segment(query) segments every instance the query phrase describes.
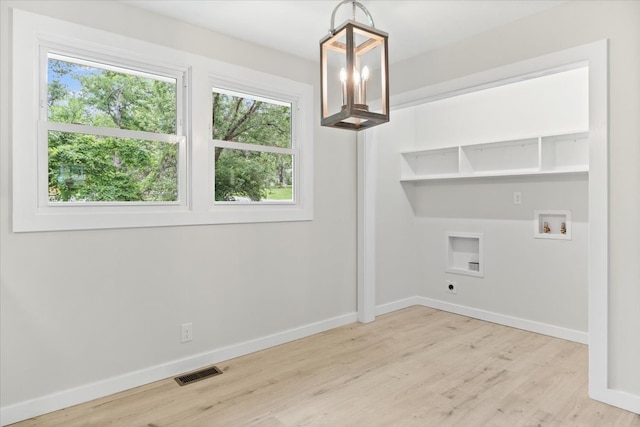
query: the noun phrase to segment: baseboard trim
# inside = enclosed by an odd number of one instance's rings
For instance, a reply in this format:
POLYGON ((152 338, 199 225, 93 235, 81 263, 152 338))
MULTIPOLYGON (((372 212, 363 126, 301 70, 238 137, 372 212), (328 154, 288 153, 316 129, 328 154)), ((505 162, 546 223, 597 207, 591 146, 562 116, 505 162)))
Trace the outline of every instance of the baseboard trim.
POLYGON ((584 344, 588 344, 589 337, 587 332, 580 331, 561 327, 544 323, 511 316, 442 301, 423 297, 416 297, 418 304, 429 307, 486 321, 554 337, 584 344))
POLYGON ((422 305, 420 301, 420 297, 415 296, 412 297, 376 306, 375 311, 376 316, 385 314, 389 313, 406 308, 416 305, 422 305))
POLYGON ((0 425, 3 426, 96 399, 156 381, 167 378, 208 365, 217 363, 306 337, 352 323, 357 322, 357 313, 351 313, 314 323, 203 353, 111 378, 26 401, 0 408, 0 425))
POLYGON ((589 397, 607 404, 621 408, 640 415, 640 397, 629 393, 618 390, 608 388, 604 391, 594 390, 590 386, 589 397))

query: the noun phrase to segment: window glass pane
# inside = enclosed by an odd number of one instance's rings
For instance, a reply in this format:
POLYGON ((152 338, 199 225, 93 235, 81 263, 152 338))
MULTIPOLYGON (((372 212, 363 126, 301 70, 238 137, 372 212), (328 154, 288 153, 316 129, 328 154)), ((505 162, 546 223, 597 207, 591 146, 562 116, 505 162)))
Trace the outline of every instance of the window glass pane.
POLYGON ((291 148, 291 104, 252 96, 213 89, 213 117, 212 136, 214 140, 230 141, 288 148, 291 148))
POLYGON ((269 201, 273 200, 286 201, 293 201, 293 184, 292 180, 293 160, 293 155, 278 154, 216 147, 215 156, 215 201, 269 201))
POLYGON ((48 137, 48 175, 49 201, 56 202, 165 201, 178 201, 178 144, 144 140, 108 137, 64 132, 50 131, 48 137))
POLYGON ((176 80, 111 66, 54 55, 50 55, 48 59, 47 77, 48 81, 48 92, 47 96, 49 121, 81 124, 94 126, 172 134, 176 134, 176 80))

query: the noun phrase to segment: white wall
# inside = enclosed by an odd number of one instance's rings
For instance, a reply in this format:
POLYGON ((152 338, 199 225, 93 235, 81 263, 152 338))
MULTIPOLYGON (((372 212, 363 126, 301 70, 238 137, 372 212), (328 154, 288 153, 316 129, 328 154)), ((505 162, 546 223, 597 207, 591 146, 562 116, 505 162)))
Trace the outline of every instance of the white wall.
POLYGON ((637 306, 640 299, 640 238, 640 166, 640 123, 637 119, 640 115, 640 56, 636 54, 640 49, 640 2, 614 1, 572 1, 555 8, 404 62, 395 66, 391 75, 391 90, 396 94, 524 60, 603 39, 609 39, 610 161, 609 203, 610 215, 610 280, 609 357, 610 387, 640 396, 640 337, 640 311, 637 306))
MULTIPOLYGON (((471 180, 443 180, 399 184, 398 179, 399 150, 437 148, 588 130, 588 71, 585 67, 429 102, 396 111, 393 127, 380 127, 376 132, 381 150, 378 165, 378 233, 383 236, 378 253, 388 252, 378 260, 377 291, 383 297, 393 291, 397 294, 401 277, 411 277, 417 287, 417 294, 426 298, 576 331, 576 335, 585 337, 588 327, 587 200, 588 180, 586 175, 486 178, 471 180), (448 232, 471 232, 484 234, 484 278, 446 273, 447 264, 446 237, 448 232), (573 240, 534 239, 534 210, 571 210, 573 216, 573 240), (447 293, 447 280, 456 281, 457 294, 447 293), (522 204, 513 204, 513 192, 522 193, 522 204)), ((505 169, 510 169, 508 158, 503 160, 505 169)))
POLYGON ((375 281, 376 285, 376 305, 379 306, 413 297, 419 294, 421 279, 416 266, 420 264, 420 255, 417 248, 418 241, 412 237, 415 229, 415 217, 409 200, 402 190, 399 183, 400 165, 398 154, 398 147, 404 141, 413 140, 415 135, 414 110, 393 111, 393 118, 389 122, 370 131, 371 140, 366 142, 375 144, 377 152, 375 168, 375 181, 376 203, 375 207, 376 259, 375 281))
POLYGON ((416 107, 415 141, 413 145, 406 145, 409 141, 402 144, 402 149, 436 148, 454 146, 458 144, 464 145, 556 134, 569 133, 588 129, 588 67, 580 67, 548 75, 433 101, 416 107))
POLYGON ((431 185, 426 184, 415 190, 417 225, 412 235, 418 240, 422 262, 418 265, 421 287, 420 295, 432 299, 574 331, 573 334, 584 339, 588 330, 587 228, 587 179, 574 179, 540 182, 523 179, 500 179, 488 183, 431 185), (445 235, 449 231, 484 233, 484 278, 446 273, 445 235), (540 207, 571 210, 573 215, 572 240, 534 239, 533 234, 533 210, 540 207), (523 193, 523 203, 513 210, 512 195, 514 189, 523 193), (446 293, 446 280, 456 281, 457 294, 446 293), (434 216, 430 204, 446 205, 437 209, 434 216))
POLYGON ((12 6, 40 13, 313 84, 318 95, 318 72, 315 64, 113 2, 41 1, 2 1, 1 6, 1 76, 0 193, 1 387, 2 422, 8 422, 7 413, 35 415, 47 400, 70 403, 87 390, 73 393, 73 388, 97 385, 91 391, 100 391, 102 382, 159 366, 189 366, 189 360, 204 362, 205 355, 230 346, 330 320, 353 321, 356 308, 356 223, 355 140, 352 133, 315 127, 315 209, 313 221, 298 222, 13 234, 11 230, 11 201, 10 160, 11 140, 10 19, 12 6), (194 342, 180 345, 180 323, 193 322, 194 342))

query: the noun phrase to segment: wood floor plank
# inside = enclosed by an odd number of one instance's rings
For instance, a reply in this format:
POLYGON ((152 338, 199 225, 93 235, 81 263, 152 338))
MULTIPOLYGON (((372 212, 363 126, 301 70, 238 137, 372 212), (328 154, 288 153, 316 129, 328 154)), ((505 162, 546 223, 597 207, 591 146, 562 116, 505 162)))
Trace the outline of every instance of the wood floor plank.
POLYGON ((14 427, 61 427, 114 426, 175 427, 248 426, 274 427, 293 426, 435 426, 440 427, 509 426, 565 426, 572 427, 605 426, 640 427, 640 416, 587 398, 587 346, 436 310, 417 306, 379 317, 370 324, 353 324, 218 364, 225 374, 182 387, 168 379, 15 424, 14 427))

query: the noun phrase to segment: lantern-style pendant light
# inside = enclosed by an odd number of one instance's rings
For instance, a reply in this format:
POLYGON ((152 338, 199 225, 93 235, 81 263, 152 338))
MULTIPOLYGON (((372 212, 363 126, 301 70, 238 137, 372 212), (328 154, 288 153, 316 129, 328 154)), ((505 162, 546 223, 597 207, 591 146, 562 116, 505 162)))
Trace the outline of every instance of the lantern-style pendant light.
POLYGON ((366 129, 389 121, 388 34, 375 28, 372 17, 366 8, 358 1, 344 0, 332 11, 330 33, 320 41, 321 85, 321 125, 325 126, 356 130, 366 129), (334 23, 337 9, 346 4, 352 4, 353 10, 352 19, 335 28, 334 23), (370 26, 355 22, 356 7, 360 8, 368 18, 370 26))

